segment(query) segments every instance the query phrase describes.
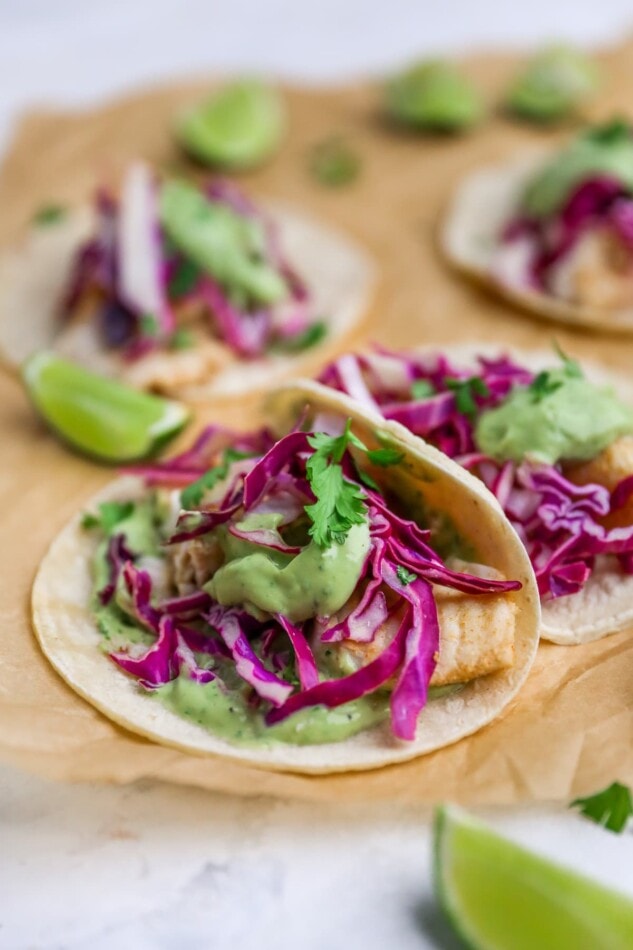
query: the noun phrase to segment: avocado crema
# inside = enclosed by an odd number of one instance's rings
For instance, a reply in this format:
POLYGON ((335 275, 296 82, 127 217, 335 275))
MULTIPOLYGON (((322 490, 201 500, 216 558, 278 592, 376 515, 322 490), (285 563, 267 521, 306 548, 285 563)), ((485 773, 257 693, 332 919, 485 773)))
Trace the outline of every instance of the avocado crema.
MULTIPOLYGON (((263 554, 262 549, 225 531, 218 531, 218 538, 226 560, 203 589, 225 607, 241 607, 258 618, 264 613, 282 614, 295 623, 319 616, 331 616, 345 604, 355 590, 370 544, 369 525, 365 522, 351 527, 343 543, 320 549, 313 540, 297 554, 289 555, 269 549, 263 554)), ((283 519, 282 514, 249 515, 236 526, 245 531, 266 528, 276 531, 283 519)))
MULTIPOLYGON (((369 546, 369 529, 367 522, 352 527, 344 543, 320 550, 312 541, 295 557, 270 550, 264 555, 259 547, 220 530, 216 534, 227 559, 207 586, 222 603, 243 605, 252 614, 279 612, 293 620, 333 613, 346 602, 356 586, 369 546)), ((194 653, 199 666, 215 669, 224 684, 220 686, 217 679, 205 684, 193 681, 185 672, 150 694, 172 711, 233 742, 260 743, 276 741, 301 745, 340 741, 386 719, 389 714, 389 692, 380 691, 331 710, 321 705, 302 710, 277 725, 267 726, 262 715, 248 703, 245 691, 226 662, 203 653, 194 653)), ((108 581, 107 539, 97 547, 93 567, 94 589, 93 608, 106 653, 120 650, 127 646, 149 645, 153 638, 127 613, 128 595, 120 582, 113 598, 104 606, 97 595, 108 581)), ((137 556, 137 565, 158 577, 167 568, 161 542, 167 533, 161 520, 168 507, 157 502, 157 496, 136 503, 131 514, 115 525, 111 532, 123 535, 128 546, 137 556)), ((247 516, 240 524, 241 529, 279 528, 280 515, 247 516)), ((334 652, 324 648, 322 660, 333 675, 334 652)))
POLYGON ((633 135, 627 122, 613 121, 582 134, 556 155, 543 167, 529 183, 523 196, 522 209, 526 214, 536 217, 545 217, 558 211, 573 190, 585 179, 592 176, 602 176, 614 179, 622 184, 623 190, 633 191, 633 135))
POLYGON ((515 387, 507 398, 497 407, 483 412, 479 418, 475 430, 475 441, 481 451, 500 461, 510 460, 518 463, 526 459, 549 464, 564 460, 589 460, 597 455, 617 438, 633 431, 633 413, 610 388, 596 385, 563 367, 541 375, 542 386, 515 387))

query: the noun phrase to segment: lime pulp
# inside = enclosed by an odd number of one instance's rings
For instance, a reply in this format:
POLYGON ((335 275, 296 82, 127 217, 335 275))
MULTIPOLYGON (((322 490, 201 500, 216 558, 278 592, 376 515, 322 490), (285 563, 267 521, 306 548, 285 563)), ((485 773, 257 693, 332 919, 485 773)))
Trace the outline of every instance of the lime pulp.
POLYGON ((92 457, 111 463, 129 462, 153 454, 180 431, 189 420, 189 411, 179 403, 133 389, 119 382, 90 372, 49 352, 39 352, 30 357, 23 366, 22 375, 28 393, 35 407, 46 422, 59 436, 76 449, 92 457))
POLYGON ((285 117, 283 103, 278 93, 270 86, 255 80, 240 80, 226 87, 212 97, 184 115, 177 127, 177 137, 184 148, 196 158, 205 164, 239 170, 254 167, 266 160, 278 147, 285 125, 285 117))
POLYGON ((561 950, 572 949, 629 950, 633 945, 633 900, 503 838, 464 811, 452 806, 444 806, 437 810, 434 826, 434 872, 435 886, 441 905, 466 943, 476 950, 561 950))

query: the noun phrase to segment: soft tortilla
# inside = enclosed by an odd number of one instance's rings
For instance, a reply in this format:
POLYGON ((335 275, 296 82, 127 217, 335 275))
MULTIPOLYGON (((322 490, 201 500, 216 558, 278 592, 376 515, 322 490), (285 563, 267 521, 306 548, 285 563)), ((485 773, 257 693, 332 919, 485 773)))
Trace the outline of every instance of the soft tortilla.
POLYGON ((95 322, 80 321, 67 329, 61 327, 55 314, 76 252, 91 232, 94 218, 89 208, 81 208, 65 216, 59 223, 33 227, 22 247, 0 256, 0 357, 14 368, 38 349, 51 348, 93 370, 124 379, 132 385, 143 387, 143 377, 151 376, 157 390, 192 401, 204 401, 212 397, 227 396, 268 388, 291 374, 308 371, 331 350, 337 349, 362 319, 377 280, 374 265, 367 253, 340 233, 288 207, 276 203, 266 207, 279 228, 281 245, 287 250, 292 263, 312 293, 315 317, 328 323, 328 333, 321 344, 295 355, 272 354, 258 360, 232 360, 216 371, 213 338, 205 333, 206 346, 170 353, 156 353, 130 363, 103 347, 98 337, 95 322), (191 384, 188 379, 198 359, 208 382, 191 384))
POLYGON ((579 306, 549 294, 528 288, 524 284, 521 254, 505 253, 502 267, 497 266, 498 237, 504 225, 516 214, 521 196, 528 181, 548 157, 548 153, 532 153, 513 162, 481 168, 465 178, 456 190, 441 226, 440 245, 449 262, 462 272, 482 283, 506 299, 540 317, 589 330, 622 334, 633 334, 633 308, 615 311, 579 306))
MULTIPOLYGON (((571 645, 590 642, 620 631, 633 624, 633 576, 624 573, 612 557, 597 558, 595 571, 580 593, 555 599, 542 605, 541 638, 563 645, 571 645)), ((414 350, 420 354, 442 352, 457 363, 475 368, 477 355, 491 357, 507 354, 536 373, 552 365, 557 358, 550 350, 528 351, 515 347, 500 347, 489 344, 468 343, 443 346, 421 347, 414 350)), ((582 366, 588 378, 597 384, 611 385, 622 399, 633 405, 633 384, 628 378, 584 359, 582 366)))
MULTIPOLYGON (((149 738, 200 755, 215 754, 268 769, 312 773, 322 773, 375 768, 428 753, 475 732, 497 717, 518 691, 529 673, 538 642, 539 602, 533 574, 526 553, 492 495, 472 476, 401 427, 362 411, 351 399, 312 383, 304 382, 280 389, 271 400, 271 413, 283 432, 305 405, 351 417, 357 434, 376 447, 375 429, 385 431, 406 454, 406 465, 380 470, 395 491, 422 496, 431 509, 449 512, 459 531, 475 548, 480 559, 506 577, 521 580, 522 590, 507 595, 517 602, 514 666, 471 683, 458 693, 434 700, 423 712, 416 741, 406 743, 393 739, 388 722, 343 742, 317 746, 235 746, 176 715, 139 690, 134 680, 120 671, 98 648, 100 640, 90 607, 92 581, 90 566, 96 540, 81 528, 78 514, 56 538, 39 568, 32 595, 34 628, 44 653, 67 683, 112 720, 149 738)), ((100 501, 143 494, 141 482, 129 477, 117 480, 91 501, 90 509, 100 501)))

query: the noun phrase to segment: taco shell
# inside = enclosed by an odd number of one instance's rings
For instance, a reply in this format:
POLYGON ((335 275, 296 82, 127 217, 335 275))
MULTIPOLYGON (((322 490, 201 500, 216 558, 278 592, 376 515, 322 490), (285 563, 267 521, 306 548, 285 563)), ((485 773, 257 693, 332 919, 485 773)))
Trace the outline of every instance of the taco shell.
POLYGON ((365 315, 376 281, 375 266, 367 253, 339 232, 282 204, 270 204, 265 207, 279 229, 281 245, 288 250, 289 259, 311 292, 316 317, 328 326, 323 342, 297 354, 276 353, 252 360, 239 360, 209 333, 201 332, 194 346, 181 351, 151 353, 131 362, 106 349, 100 341, 94 320, 74 320, 65 327, 60 325, 57 311, 76 253, 94 228, 94 217, 89 207, 78 208, 51 225, 32 227, 21 247, 8 250, 0 258, 0 359, 15 369, 36 350, 51 349, 91 370, 121 379, 138 388, 149 389, 195 402, 270 388, 286 376, 309 371, 347 338, 365 315))
POLYGON ((481 168, 464 178, 453 196, 442 221, 439 236, 440 247, 445 257, 456 269, 480 283, 514 305, 539 317, 577 328, 619 334, 633 334, 633 309, 603 310, 574 304, 550 294, 526 287, 523 278, 523 262, 520 254, 505 253, 501 267, 497 259, 498 238, 505 224, 516 214, 522 194, 529 180, 548 157, 547 153, 529 153, 520 159, 501 164, 481 168))
MULTIPOLYGON (((33 623, 40 646, 56 670, 72 688, 112 720, 138 734, 194 754, 219 756, 267 769, 305 773, 325 773, 376 768, 431 752, 473 733, 495 719, 514 698, 529 673, 537 646, 540 611, 534 576, 525 551, 491 493, 478 480, 400 426, 360 409, 350 398, 311 382, 304 381, 281 388, 269 398, 270 418, 282 434, 308 405, 316 412, 340 414, 351 418, 353 431, 371 447, 378 447, 377 430, 406 455, 402 464, 381 470, 381 484, 412 504, 448 514, 461 538, 473 547, 479 560, 506 578, 522 581, 522 589, 502 596, 515 604, 514 662, 511 666, 466 684, 459 692, 432 699, 421 714, 417 738, 410 743, 393 739, 388 721, 341 742, 308 746, 283 744, 234 745, 168 710, 146 694, 99 649, 100 638, 91 609, 91 562, 96 542, 82 527, 78 513, 53 542, 38 571, 32 593, 33 623)), ((91 507, 106 499, 128 499, 142 495, 146 489, 135 476, 116 480, 92 500, 91 507)))

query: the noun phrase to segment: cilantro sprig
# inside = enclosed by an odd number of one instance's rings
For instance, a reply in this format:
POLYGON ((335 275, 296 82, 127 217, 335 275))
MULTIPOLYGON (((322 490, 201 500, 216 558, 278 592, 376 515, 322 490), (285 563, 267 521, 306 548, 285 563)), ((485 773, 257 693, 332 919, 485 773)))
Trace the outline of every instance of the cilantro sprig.
POLYGON ((106 536, 110 535, 116 525, 130 516, 134 509, 134 502, 130 501, 123 502, 117 501, 109 501, 100 503, 96 514, 87 512, 82 516, 81 523, 82 528, 89 530, 96 528, 100 528, 106 536))
POLYGON ((421 379, 413 382, 411 386, 411 395, 414 400, 423 400, 435 395, 436 391, 432 383, 429 380, 421 379))
POLYGON ((583 378, 584 374, 578 361, 570 358, 560 347, 556 341, 554 346, 562 362, 562 367, 558 369, 541 371, 536 376, 528 388, 533 402, 538 403, 547 396, 555 392, 563 386, 565 379, 583 378))
POLYGON ((603 790, 591 796, 576 799, 572 801, 570 807, 578 807, 581 813, 591 820, 616 833, 621 833, 633 816, 633 796, 630 788, 616 781, 603 790))
MULTIPOLYGON (((364 453, 371 463, 382 468, 400 464, 405 454, 395 447, 385 444, 375 449, 369 449, 351 430, 351 421, 349 418, 341 436, 330 436, 324 433, 316 433, 308 437, 309 444, 315 451, 306 464, 307 476, 317 500, 314 504, 306 506, 305 510, 312 522, 309 533, 319 546, 325 548, 335 543, 343 544, 352 525, 362 523, 367 517, 365 494, 359 486, 345 478, 341 463, 346 451, 351 446, 364 453)), ((372 490, 381 491, 371 475, 363 470, 355 463, 356 472, 360 481, 372 490)), ((378 440, 384 443, 386 439, 377 433, 378 440)))
POLYGON ((404 587, 408 585, 417 579, 417 575, 406 568, 402 565, 396 565, 396 573, 398 578, 404 587))
POLYGON ((351 420, 347 420, 344 433, 336 437, 321 433, 316 433, 308 437, 309 444, 315 450, 306 463, 307 476, 317 501, 304 509, 312 523, 309 533, 319 547, 326 548, 334 544, 343 544, 352 526, 363 523, 367 518, 366 496, 358 486, 344 478, 341 462, 350 444, 365 452, 367 447, 351 432, 351 420))
POLYGON ((480 376, 473 376, 466 379, 460 379, 449 377, 445 377, 444 382, 448 390, 454 392, 457 411, 462 414, 471 417, 475 416, 478 411, 478 407, 476 401, 475 396, 486 397, 490 395, 490 391, 485 381, 480 376))
POLYGON ((196 507, 201 501, 206 491, 210 490, 227 476, 229 467, 232 462, 252 457, 253 453, 236 450, 228 447, 223 454, 222 461, 217 465, 209 470, 197 480, 182 490, 180 498, 183 509, 188 510, 196 507))

